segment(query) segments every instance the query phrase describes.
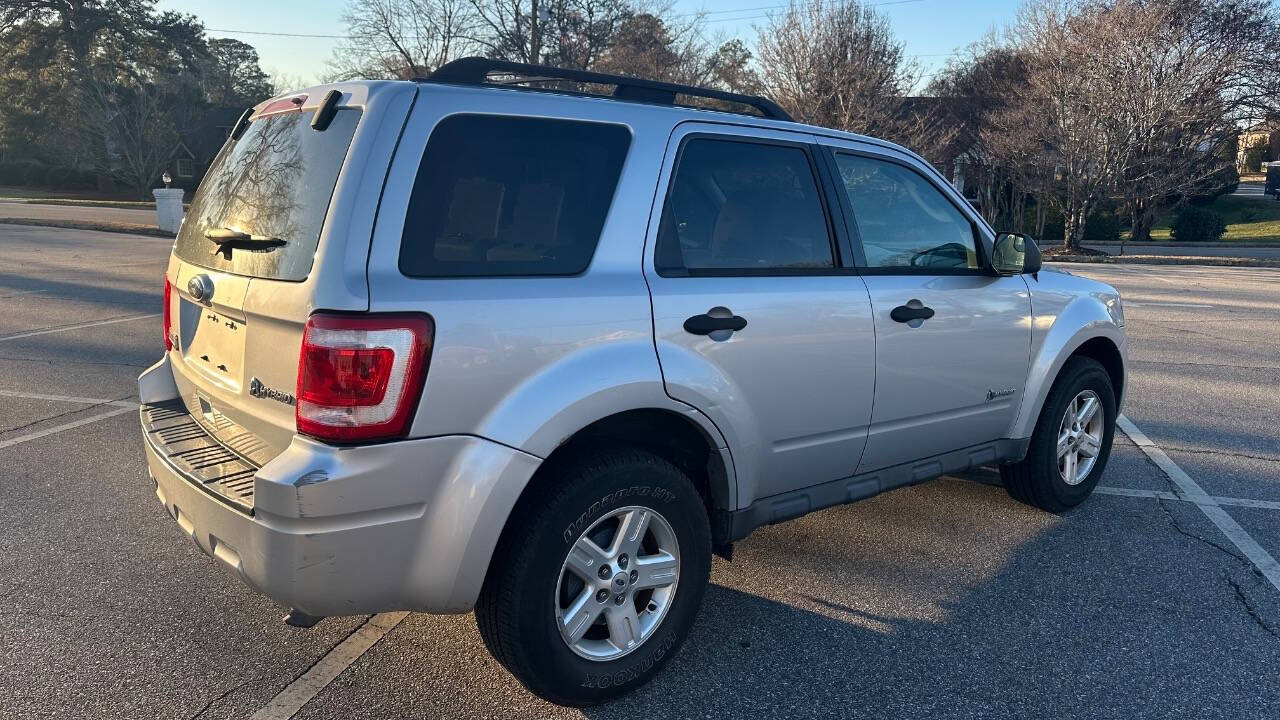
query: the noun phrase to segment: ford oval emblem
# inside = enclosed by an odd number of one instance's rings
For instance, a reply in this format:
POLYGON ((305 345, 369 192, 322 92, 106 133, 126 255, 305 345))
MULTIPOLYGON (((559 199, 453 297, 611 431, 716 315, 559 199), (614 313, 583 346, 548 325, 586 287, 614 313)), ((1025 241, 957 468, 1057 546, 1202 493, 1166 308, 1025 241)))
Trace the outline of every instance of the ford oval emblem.
POLYGON ((207 275, 202 274, 191 278, 188 284, 187 289, 192 298, 197 301, 204 301, 212 296, 212 283, 207 275))

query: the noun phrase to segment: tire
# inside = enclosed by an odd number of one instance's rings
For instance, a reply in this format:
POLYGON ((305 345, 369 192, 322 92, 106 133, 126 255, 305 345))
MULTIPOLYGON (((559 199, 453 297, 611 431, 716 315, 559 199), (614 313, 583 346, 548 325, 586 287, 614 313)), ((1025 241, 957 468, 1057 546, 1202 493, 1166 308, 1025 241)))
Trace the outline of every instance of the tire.
POLYGON ((694 622, 708 582, 711 560, 710 527, 702 498, 687 477, 674 465, 652 454, 626 446, 617 446, 572 458, 549 470, 552 475, 519 502, 497 547, 475 610, 477 626, 489 652, 532 693, 553 703, 582 707, 606 701, 642 686, 658 673, 678 650, 694 622), (637 561, 607 554, 624 522, 647 522, 649 527, 633 547, 637 561), (600 617, 576 625, 587 629, 572 648, 560 616, 583 618, 598 608, 600 617), (589 566, 570 557, 585 559, 580 540, 589 535, 606 554, 589 566), (584 567, 609 567, 610 576, 587 582, 584 567), (621 628, 640 628, 632 645, 616 640, 621 628), (673 555, 677 571, 672 581, 666 574, 673 555), (633 590, 647 583, 668 582, 667 586, 633 590), (619 574, 629 586, 615 594, 619 574), (606 589, 610 594, 606 600, 598 600, 606 589))
MULTIPOLYGON (((1108 460, 1113 441, 1116 417, 1115 393, 1109 375, 1097 361, 1086 357, 1071 357, 1064 365, 1047 396, 1024 460, 1000 467, 1001 478, 1008 493, 1015 499, 1053 513, 1060 513, 1078 505, 1090 495, 1098 483, 1108 460), (1059 459, 1058 442, 1068 408, 1082 396, 1086 400, 1091 397, 1098 399, 1098 412, 1102 413, 1100 436, 1092 465, 1086 473, 1082 464, 1065 469, 1059 459), (1064 478, 1070 468, 1075 470, 1076 484, 1070 483, 1064 478)), ((1084 449, 1078 457, 1083 459, 1091 447, 1086 437, 1073 434, 1084 449)))

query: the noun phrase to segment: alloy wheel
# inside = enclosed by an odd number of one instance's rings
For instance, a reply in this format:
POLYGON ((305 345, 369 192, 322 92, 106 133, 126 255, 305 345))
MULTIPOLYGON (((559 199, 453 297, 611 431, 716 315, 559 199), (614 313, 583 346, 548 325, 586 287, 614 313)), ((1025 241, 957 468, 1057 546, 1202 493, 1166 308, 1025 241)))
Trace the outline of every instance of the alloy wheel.
POLYGON ((1056 450, 1058 467, 1062 480, 1069 486, 1079 485, 1086 479, 1094 467, 1101 449, 1104 432, 1104 413, 1099 396, 1092 390, 1083 390, 1074 397, 1067 407, 1059 427, 1056 450))
POLYGON ((562 565, 555 592, 555 620, 563 640, 579 656, 596 661, 614 660, 635 650, 654 634, 674 600, 680 569, 679 547, 673 527, 657 512, 645 507, 629 506, 614 510, 594 523, 572 545, 562 565))

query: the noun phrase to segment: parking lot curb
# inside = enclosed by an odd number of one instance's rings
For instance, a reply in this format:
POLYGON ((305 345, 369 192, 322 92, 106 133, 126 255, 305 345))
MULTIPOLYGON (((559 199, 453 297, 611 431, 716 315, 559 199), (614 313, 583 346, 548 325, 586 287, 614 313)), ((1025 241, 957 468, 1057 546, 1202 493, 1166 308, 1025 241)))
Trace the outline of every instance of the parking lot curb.
POLYGON ((1271 268, 1280 267, 1280 259, 1270 259, 1235 257, 1191 256, 1125 255, 1121 256, 1109 255, 1059 255, 1044 257, 1046 262, 1055 263, 1107 264, 1187 265, 1235 267, 1266 267, 1271 268))

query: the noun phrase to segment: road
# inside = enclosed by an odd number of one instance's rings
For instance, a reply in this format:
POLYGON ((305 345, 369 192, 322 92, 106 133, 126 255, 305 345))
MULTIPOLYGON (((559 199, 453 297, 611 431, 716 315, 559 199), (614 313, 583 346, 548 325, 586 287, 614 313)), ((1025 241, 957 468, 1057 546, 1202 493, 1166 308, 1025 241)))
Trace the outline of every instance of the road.
MULTIPOLYGON (((939 717, 1280 718, 1280 593, 1239 548, 1246 536, 1274 559, 1280 552, 1280 270, 1151 266, 1072 266, 1072 270, 1115 283, 1125 295, 1133 365, 1125 413, 1189 478, 1221 501, 1176 499, 1170 475, 1120 433, 1099 494, 1073 512, 1054 517, 1011 501, 990 471, 943 479, 762 530, 738 545, 733 563, 715 560, 711 588, 690 640, 664 673, 648 688, 608 705, 584 710, 553 707, 529 695, 485 653, 471 616, 408 615, 300 709, 299 719, 488 717, 608 718, 939 717), (1237 523, 1242 535, 1230 540, 1210 516, 1237 523)), ((248 590, 195 548, 161 509, 148 482, 134 410, 135 376, 162 353, 158 299, 170 241, 126 235, 0 225, 0 610, 0 718, 240 718, 262 708, 364 623, 365 617, 327 619, 309 631, 281 624, 282 609, 248 590)))
POLYGON ((1264 191, 1265 183, 1261 182, 1241 182, 1232 194, 1234 195, 1259 198, 1265 197, 1264 191))

